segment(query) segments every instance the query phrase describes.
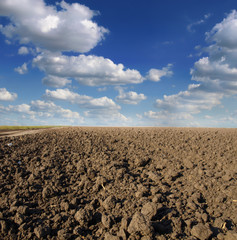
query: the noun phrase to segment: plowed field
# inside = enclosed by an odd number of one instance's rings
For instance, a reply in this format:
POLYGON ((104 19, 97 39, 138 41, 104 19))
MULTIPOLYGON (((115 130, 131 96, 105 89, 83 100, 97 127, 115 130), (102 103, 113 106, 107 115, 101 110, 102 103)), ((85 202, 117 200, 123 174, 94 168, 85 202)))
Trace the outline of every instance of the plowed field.
POLYGON ((237 239, 237 187, 236 183, 237 173, 237 129, 155 128, 100 128, 74 127, 68 128, 45 130, 36 134, 0 138, 0 239, 103 239, 108 240, 141 239, 145 240, 154 239, 237 239))

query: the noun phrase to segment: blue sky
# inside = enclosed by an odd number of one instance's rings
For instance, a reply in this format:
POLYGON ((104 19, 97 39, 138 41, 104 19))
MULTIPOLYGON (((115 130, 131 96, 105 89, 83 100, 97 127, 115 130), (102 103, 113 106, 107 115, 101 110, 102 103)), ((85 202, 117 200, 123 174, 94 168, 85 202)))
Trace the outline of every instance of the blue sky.
POLYGON ((171 126, 194 127, 237 127, 237 121, 237 4, 235 0, 218 1, 210 0, 151 0, 147 1, 137 0, 116 1, 106 0, 61 1, 45 0, 1 0, 0 5, 0 125, 68 125, 111 126, 171 126))

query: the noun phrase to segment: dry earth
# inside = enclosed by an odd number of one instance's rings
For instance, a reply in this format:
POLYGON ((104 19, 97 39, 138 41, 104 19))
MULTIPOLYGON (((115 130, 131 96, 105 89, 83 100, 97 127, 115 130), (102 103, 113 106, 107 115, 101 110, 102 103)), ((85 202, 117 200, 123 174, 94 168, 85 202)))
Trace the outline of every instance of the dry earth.
POLYGON ((172 128, 81 128, 47 129, 35 134, 0 138, 0 239, 98 239, 113 240, 186 239, 223 239, 232 240, 237 239, 237 188, 236 183, 237 171, 237 129, 204 129, 172 128))

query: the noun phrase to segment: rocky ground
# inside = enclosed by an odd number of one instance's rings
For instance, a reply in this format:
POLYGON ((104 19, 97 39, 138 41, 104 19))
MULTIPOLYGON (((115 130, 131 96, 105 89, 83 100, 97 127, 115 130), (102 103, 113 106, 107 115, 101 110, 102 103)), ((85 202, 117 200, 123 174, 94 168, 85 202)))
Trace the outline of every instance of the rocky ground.
POLYGON ((218 239, 237 240, 237 187, 236 183, 237 173, 237 129, 140 128, 82 128, 78 127, 46 130, 35 134, 0 138, 0 239, 98 239, 113 240, 186 239, 218 239))

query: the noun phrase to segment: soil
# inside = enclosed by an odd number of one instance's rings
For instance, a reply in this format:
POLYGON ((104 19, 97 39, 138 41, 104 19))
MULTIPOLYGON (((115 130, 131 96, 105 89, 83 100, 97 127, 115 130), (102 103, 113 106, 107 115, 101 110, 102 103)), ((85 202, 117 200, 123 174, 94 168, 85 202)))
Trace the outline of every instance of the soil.
POLYGON ((236 183, 237 173, 237 129, 159 128, 110 128, 77 127, 45 130, 34 134, 11 137, 5 136, 0 139, 0 239, 99 239, 112 240, 189 239, 224 239, 231 240, 237 239, 237 187, 236 183))
MULTIPOLYGON (((39 129, 29 129, 31 130, 21 129, 14 130, 8 129, 0 129, 0 138, 6 136, 10 137, 15 136, 19 136, 28 134, 32 134, 41 132, 47 129, 48 128, 41 128, 39 129)), ((55 129, 58 127, 53 127, 50 129, 55 129)))

